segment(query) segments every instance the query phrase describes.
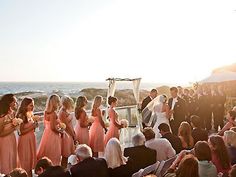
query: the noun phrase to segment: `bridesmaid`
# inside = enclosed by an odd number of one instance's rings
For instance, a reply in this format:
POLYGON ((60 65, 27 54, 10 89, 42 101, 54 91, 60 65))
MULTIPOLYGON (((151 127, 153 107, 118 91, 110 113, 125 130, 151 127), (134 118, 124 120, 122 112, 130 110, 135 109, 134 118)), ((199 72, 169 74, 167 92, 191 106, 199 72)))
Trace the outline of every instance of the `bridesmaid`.
POLYGON ((23 122, 20 127, 20 134, 18 142, 18 151, 20 163, 21 167, 28 173, 29 177, 32 177, 32 169, 35 167, 36 163, 36 138, 34 132, 34 131, 37 126, 37 124, 32 120, 33 114, 32 114, 34 107, 34 102, 32 98, 27 98, 27 97, 23 99, 19 108, 16 115, 17 118, 22 118, 23 122))
POLYGON ((94 100, 94 102, 92 108, 92 116, 96 118, 95 119, 90 128, 90 143, 89 143, 91 148, 93 152, 93 156, 96 157, 98 157, 98 152, 104 152, 104 130, 107 131, 103 120, 102 117, 102 113, 100 107, 102 103, 102 97, 100 96, 96 96, 94 100))
POLYGON ((85 144, 89 145, 89 133, 88 126, 92 124, 90 123, 89 122, 88 117, 85 111, 85 108, 87 104, 87 98, 83 96, 79 96, 77 99, 76 103, 75 112, 75 116, 77 120, 76 127, 75 125, 76 140, 80 141, 79 142, 79 144, 85 144))
POLYGON ((75 148, 74 142, 75 138, 75 133, 73 128, 72 121, 73 116, 70 113, 74 106, 72 105, 74 104, 72 99, 71 98, 67 96, 63 96, 61 99, 61 103, 62 107, 59 112, 59 117, 60 121, 66 125, 65 133, 63 134, 62 141, 62 165, 65 169, 67 166, 68 157, 72 154, 74 154, 75 148))
POLYGON ((61 157, 61 138, 59 128, 59 123, 60 123, 57 115, 57 111, 60 105, 60 99, 58 95, 54 94, 48 98, 46 105, 46 108, 44 114, 44 124, 45 128, 42 137, 39 147, 38 153, 37 155, 37 159, 40 159, 45 156, 49 158, 52 161, 53 165, 60 165, 61 157))
POLYGON ((16 101, 17 103, 16 97, 12 94, 6 94, 1 97, 0 102, 0 173, 7 174, 11 171, 17 167, 17 147, 16 138, 14 132, 16 127, 12 124, 12 120, 16 117, 15 116, 14 110, 16 109, 16 101))
POLYGON ((116 137, 119 141, 119 129, 123 128, 123 125, 119 122, 118 117, 118 115, 114 108, 117 106, 117 98, 115 97, 110 96, 108 99, 108 103, 110 106, 108 113, 109 119, 110 119, 110 123, 108 131, 105 137, 105 146, 109 140, 114 137, 115 139, 116 137))

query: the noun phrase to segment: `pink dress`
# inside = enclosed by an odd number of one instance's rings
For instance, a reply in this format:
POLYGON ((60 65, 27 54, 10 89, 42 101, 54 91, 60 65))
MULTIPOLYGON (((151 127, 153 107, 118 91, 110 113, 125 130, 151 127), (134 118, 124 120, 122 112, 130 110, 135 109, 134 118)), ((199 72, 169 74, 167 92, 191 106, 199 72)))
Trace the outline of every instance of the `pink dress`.
MULTIPOLYGON (((44 124, 45 128, 43 133, 42 138, 40 143, 38 152, 37 157, 39 159, 45 156, 49 158, 52 161, 53 165, 60 165, 61 159, 61 138, 60 134, 53 131, 52 130, 50 125, 50 121, 47 121, 44 117, 44 124)), ((46 117, 47 115, 45 114, 44 116, 46 117)), ((54 113, 56 117, 56 113, 54 113)), ((58 118, 57 121, 59 122, 58 118)), ((49 117, 52 118, 54 117, 49 117)))
POLYGON ((115 121, 119 121, 117 120, 118 118, 118 114, 116 112, 113 108, 110 108, 109 111, 109 115, 110 123, 109 128, 105 136, 105 145, 106 145, 108 141, 112 138, 117 138, 118 140, 120 135, 119 131, 119 128, 115 125, 115 121))
POLYGON ((81 120, 83 121, 84 119, 88 119, 85 110, 82 114, 81 112, 81 115, 79 119, 77 121, 75 128, 76 140, 80 141, 79 142, 79 144, 85 144, 89 145, 89 132, 88 127, 81 127, 80 124, 81 120))
MULTIPOLYGON (((74 154, 75 148, 73 137, 69 135, 69 134, 65 132, 62 137, 62 157, 68 157, 72 154, 74 154)), ((63 121, 63 117, 64 115, 67 120, 68 118, 69 125, 71 128, 72 129, 73 129, 72 120, 73 116, 68 113, 65 112, 61 110, 59 114, 59 118, 62 123, 63 121)))
MULTIPOLYGON (((16 138, 14 132, 10 133, 10 134, 3 137, 0 137, 0 173, 7 174, 15 168, 17 167, 17 145, 16 138)), ((5 131, 9 129, 12 125, 11 116, 9 115, 4 116, 6 117, 0 118, 1 125, 4 121, 6 123, 4 126, 3 131, 5 131)))
MULTIPOLYGON (((104 150, 104 130, 99 120, 99 118, 96 112, 94 110, 94 114, 93 112, 92 115, 93 117, 94 115, 95 119, 91 127, 90 128, 90 133, 89 131, 90 138, 90 142, 89 144, 93 151, 94 152, 103 152, 104 150)), ((101 112, 99 108, 99 113, 101 116, 101 112)))
MULTIPOLYGON (((37 158, 36 157, 36 138, 34 132, 34 130, 31 130, 31 131, 27 133, 20 136, 19 135, 18 144, 18 151, 20 163, 21 167, 26 170, 27 173, 31 172, 31 170, 35 168, 37 158)), ((33 121, 32 120, 27 123, 23 125, 25 129, 26 128, 30 127, 33 125, 33 121)))

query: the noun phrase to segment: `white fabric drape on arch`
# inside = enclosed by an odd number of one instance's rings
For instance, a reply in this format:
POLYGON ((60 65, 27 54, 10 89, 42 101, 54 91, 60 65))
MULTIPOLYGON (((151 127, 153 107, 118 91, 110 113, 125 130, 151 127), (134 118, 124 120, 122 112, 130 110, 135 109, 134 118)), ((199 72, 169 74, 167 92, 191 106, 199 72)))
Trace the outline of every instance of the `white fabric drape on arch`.
POLYGON ((136 79, 138 80, 133 80, 133 89, 134 97, 136 101, 137 106, 136 111, 137 123, 140 128, 142 128, 142 125, 140 119, 141 121, 141 116, 138 109, 139 103, 140 91, 139 93, 140 87, 141 79, 136 79))

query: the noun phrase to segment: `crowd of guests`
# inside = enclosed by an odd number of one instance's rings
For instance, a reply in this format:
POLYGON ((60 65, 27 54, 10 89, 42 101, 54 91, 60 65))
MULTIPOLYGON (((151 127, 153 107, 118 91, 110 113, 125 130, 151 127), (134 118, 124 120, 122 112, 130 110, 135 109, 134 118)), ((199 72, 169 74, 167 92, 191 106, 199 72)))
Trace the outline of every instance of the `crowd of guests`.
MULTIPOLYGON (((103 118, 104 113, 100 108, 103 100, 101 96, 95 96, 92 108, 92 117, 88 116, 86 112, 87 99, 83 96, 78 97, 74 106, 73 100, 67 96, 60 97, 55 94, 49 96, 44 113, 44 131, 38 148, 36 148, 36 139, 34 131, 38 126, 39 119, 33 114, 34 106, 34 102, 32 98, 24 98, 18 107, 17 102, 17 98, 12 94, 3 95, 0 100, 0 172, 10 177, 20 176, 24 177, 33 175, 32 171, 40 177, 48 176, 69 177, 92 177, 96 176, 103 177, 130 177, 135 173, 153 164, 175 158, 173 162, 165 173, 164 177, 210 177, 223 176, 235 177, 236 169, 236 130, 235 126, 236 108, 229 111, 227 115, 227 122, 223 125, 224 111, 224 107, 225 97, 219 88, 214 93, 204 89, 192 93, 192 90, 185 90, 181 92, 181 88, 170 88, 179 98, 172 98, 171 103, 181 99, 177 105, 182 101, 185 109, 181 109, 181 115, 184 115, 183 121, 177 122, 179 124, 177 128, 175 123, 173 129, 173 124, 161 123, 158 128, 162 138, 157 138, 155 132, 152 127, 146 127, 139 133, 132 137, 133 146, 128 148, 122 149, 119 139, 119 135, 120 129, 125 127, 124 123, 119 120, 117 112, 115 110, 117 103, 117 98, 113 97, 108 98, 109 109, 108 116, 110 121, 108 130, 103 118), (210 111, 213 116, 216 133, 211 135, 209 133, 210 128, 208 124, 213 119, 208 115, 210 111), (104 152, 102 158, 98 158, 98 152, 104 152), (73 117, 76 117, 76 127, 73 126, 73 117), (15 132, 18 132, 19 137, 17 140, 15 132), (210 101, 214 99, 219 102, 210 101)), ((153 99, 151 94, 157 95, 157 90, 153 89, 150 95, 150 101, 153 99)))

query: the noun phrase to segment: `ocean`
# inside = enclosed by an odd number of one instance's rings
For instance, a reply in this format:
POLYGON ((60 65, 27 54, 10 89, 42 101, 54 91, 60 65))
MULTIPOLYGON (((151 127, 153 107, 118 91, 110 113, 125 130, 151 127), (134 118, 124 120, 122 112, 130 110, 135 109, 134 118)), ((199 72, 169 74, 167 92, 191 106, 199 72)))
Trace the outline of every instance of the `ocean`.
MULTIPOLYGON (((50 93, 54 91, 59 91, 65 94, 71 93, 69 94, 79 93, 82 89, 89 88, 95 88, 104 89, 108 88, 108 82, 0 82, 0 95, 2 95, 8 93, 32 92, 41 92, 50 93)), ((141 81, 140 89, 150 90, 150 89, 159 87, 160 86, 165 84, 155 83, 142 83, 141 81)), ((117 82, 116 87, 118 90, 127 89, 132 89, 133 87, 132 82, 117 82)))

